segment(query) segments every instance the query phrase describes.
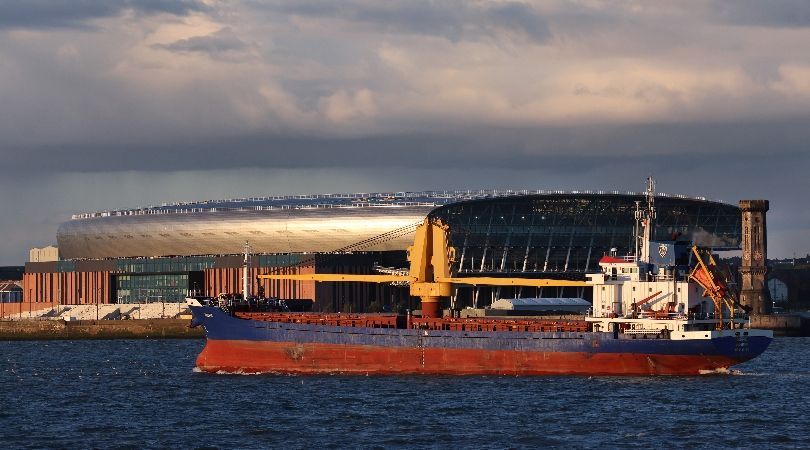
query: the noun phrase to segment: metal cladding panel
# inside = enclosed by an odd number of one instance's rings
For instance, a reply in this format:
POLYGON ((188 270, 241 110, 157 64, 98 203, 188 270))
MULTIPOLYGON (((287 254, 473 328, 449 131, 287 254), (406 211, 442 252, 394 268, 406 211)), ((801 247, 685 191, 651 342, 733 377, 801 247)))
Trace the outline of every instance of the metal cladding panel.
MULTIPOLYGON (((493 199, 479 199, 443 205, 431 212, 430 216, 443 219, 450 227, 450 244, 456 248, 458 258, 457 267, 458 272, 586 272, 598 270, 598 258, 614 249, 621 255, 632 253, 636 202, 645 200, 642 195, 561 193, 504 197, 493 199)), ((654 238, 710 247, 716 250, 738 249, 740 240, 740 211, 735 205, 689 198, 658 196, 655 200, 657 216, 654 238)))
MULTIPOLYGON (((635 203, 645 201, 644 195, 604 194, 584 194, 566 193, 504 197, 495 199, 479 199, 443 205, 431 212, 431 216, 443 218, 458 234, 535 234, 547 234, 563 235, 571 232, 575 235, 612 235, 631 241, 633 232, 635 203)), ((655 198, 657 213, 655 237, 660 240, 675 239, 717 249, 738 249, 741 241, 740 210, 737 206, 718 202, 687 198, 659 196, 655 198)))
MULTIPOLYGON (((183 214, 155 214, 77 219, 62 223, 57 234, 57 241, 63 258, 70 259, 88 258, 97 259, 105 258, 237 254, 242 252, 245 242, 249 240, 253 253, 297 253, 333 251, 394 230, 421 222, 434 206, 387 206, 382 207, 334 208, 206 212, 183 214)), ((412 243, 412 232, 380 244, 361 249, 368 251, 402 250, 412 243)))
MULTIPOLYGON (((418 223, 428 214, 444 219, 450 226, 450 241, 459 253, 458 271, 499 272, 586 272, 595 268, 599 257, 614 248, 623 255, 632 247, 635 202, 644 199, 638 194, 570 193, 544 193, 456 200, 444 199, 443 206, 406 204, 377 206, 320 205, 271 209, 211 210, 190 209, 177 213, 138 211, 118 212, 114 215, 77 218, 61 225, 57 237, 62 256, 67 259, 239 254, 247 240, 255 253, 317 253, 332 252, 393 230, 418 223)), ((660 196, 656 198, 658 217, 655 238, 663 240, 671 239, 721 249, 736 249, 740 242, 740 211, 737 206, 697 199, 660 196)), ((411 232, 377 245, 352 249, 374 251, 404 250, 413 240, 411 232)))

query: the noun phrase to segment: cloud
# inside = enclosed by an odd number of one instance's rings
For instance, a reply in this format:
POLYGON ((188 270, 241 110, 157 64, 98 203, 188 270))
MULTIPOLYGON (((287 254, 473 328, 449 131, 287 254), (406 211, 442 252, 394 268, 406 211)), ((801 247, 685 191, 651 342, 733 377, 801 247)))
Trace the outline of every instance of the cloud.
POLYGON ((810 3, 804 0, 771 0, 767 1, 749 0, 717 0, 710 3, 713 16, 719 21, 731 24, 747 26, 782 27, 810 27, 810 3))
POLYGON ((251 2, 132 1, 120 3, 78 1, 74 12, 66 3, 18 2, 17 16, 40 17, 41 23, 80 24, 95 16, 97 30, 46 29, 36 34, 7 32, 0 48, 1 131, 10 145, 37 147, 104 145, 112 137, 145 144, 156 135, 166 140, 254 135, 308 134, 323 138, 393 135, 469 127, 535 128, 576 125, 752 121, 772 122, 773 118, 805 116, 810 106, 802 76, 810 61, 801 43, 810 40, 810 29, 763 30, 759 28, 726 24, 716 18, 717 2, 699 2, 651 7, 631 3, 545 2, 391 1, 349 0, 342 2, 287 1, 251 2), (36 133, 16 132, 31 127, 35 118, 36 133), (127 8, 140 14, 122 15, 127 8), (23 13, 27 9, 51 14, 23 13), (190 14, 181 20, 171 14, 190 14))
MULTIPOLYGON (((67 144, 52 148, 31 149, 9 152, 3 166, 18 173, 103 172, 114 170, 154 171, 238 169, 242 167, 285 169, 368 169, 394 167, 417 169, 455 169, 473 172, 483 169, 554 171, 576 177, 584 171, 601 170, 626 174, 629 167, 642 168, 641 172, 686 172, 696 167, 712 167, 726 179, 735 171, 729 168, 740 161, 762 167, 764 177, 769 166, 787 162, 799 167, 810 167, 810 131, 801 119, 792 122, 616 125, 578 126, 531 128, 473 128, 428 132, 340 138, 332 137, 297 136, 278 133, 244 134, 238 136, 172 139, 159 136, 147 142, 111 142, 104 144, 83 145, 67 144)), ((346 96, 339 102, 348 101, 353 109, 357 100, 346 96)))
POLYGON ((201 1, 193 0, 124 0, 120 1, 108 0, 5 0, 0 3, 0 28, 18 29, 33 28, 86 28, 90 20, 114 17, 129 11, 139 14, 154 14, 165 13, 181 16, 191 12, 204 10, 205 6, 201 1))
MULTIPOLYGON (((77 178, 135 170, 169 178, 176 170, 289 170, 301 175, 316 170, 342 171, 350 181, 354 170, 386 174, 373 180, 392 189, 414 179, 403 189, 457 187, 521 187, 535 179, 551 188, 571 179, 571 190, 598 179, 618 187, 637 175, 663 171, 671 185, 688 184, 699 194, 717 184, 753 194, 806 186, 783 175, 807 173, 810 153, 810 60, 806 2, 711 1, 657 2, 394 0, 387 1, 241 0, 126 0, 119 2, 95 0, 5 0, 0 5, 0 156, 8 172, 19 178, 41 179, 72 171, 77 178), (757 174, 780 182, 754 182, 757 174)), ((110 198, 128 194, 111 187, 110 198)), ((261 187, 244 195, 264 194, 261 187)))
POLYGON ((372 93, 365 89, 351 93, 342 90, 337 92, 328 97, 321 99, 321 108, 328 119, 334 122, 349 122, 362 117, 374 116, 377 112, 372 93))
POLYGON ((176 41, 169 44, 153 44, 153 48, 164 49, 170 51, 183 53, 198 52, 213 55, 232 53, 237 53, 250 48, 250 46, 238 37, 230 27, 225 27, 213 33, 203 36, 196 36, 176 41))
POLYGON ((484 2, 456 0, 440 2, 423 0, 380 2, 369 0, 351 0, 330 3, 308 0, 294 2, 284 1, 269 2, 264 5, 271 11, 293 17, 315 18, 348 22, 369 32, 378 33, 401 33, 442 37, 452 41, 467 39, 478 40, 486 37, 493 38, 518 34, 540 44, 552 37, 547 22, 541 13, 530 4, 519 2, 484 2))

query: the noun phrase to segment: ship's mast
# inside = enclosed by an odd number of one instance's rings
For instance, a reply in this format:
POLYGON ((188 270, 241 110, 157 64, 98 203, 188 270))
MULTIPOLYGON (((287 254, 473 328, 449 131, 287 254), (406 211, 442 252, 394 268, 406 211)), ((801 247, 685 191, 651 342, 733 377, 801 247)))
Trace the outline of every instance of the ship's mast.
POLYGON ((639 260, 646 262, 650 262, 650 242, 653 238, 652 233, 653 233, 656 214, 654 203, 655 193, 655 182, 652 177, 648 177, 645 194, 646 200, 646 207, 644 211, 640 211, 638 207, 639 201, 637 204, 636 216, 638 225, 641 227, 641 234, 636 236, 641 242, 636 244, 640 249, 639 260))
POLYGON ((643 218, 640 201, 635 201, 635 219, 633 235, 633 247, 632 254, 634 261, 638 261, 640 256, 641 250, 641 234, 640 229, 643 218))
POLYGON ((248 241, 246 241, 244 247, 244 252, 243 271, 242 276, 243 280, 243 301, 247 302, 249 295, 249 281, 248 274, 250 259, 250 246, 248 241))

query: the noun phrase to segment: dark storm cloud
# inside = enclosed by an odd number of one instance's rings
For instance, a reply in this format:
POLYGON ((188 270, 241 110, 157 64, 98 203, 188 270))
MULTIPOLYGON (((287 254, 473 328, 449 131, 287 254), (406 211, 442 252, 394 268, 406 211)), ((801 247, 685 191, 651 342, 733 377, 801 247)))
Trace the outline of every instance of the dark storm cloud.
POLYGON ((711 11, 714 18, 726 23, 738 25, 774 27, 810 27, 810 3, 806 0, 770 0, 766 1, 754 0, 718 0, 711 3, 711 11))
POLYGON ((272 11, 288 15, 330 19, 337 18, 348 21, 378 32, 401 33, 436 36, 440 36, 452 41, 464 39, 478 39, 484 36, 494 36, 500 33, 517 33, 537 42, 544 42, 551 37, 547 21, 535 8, 525 3, 511 2, 485 5, 462 1, 437 2, 422 0, 399 2, 380 2, 364 0, 352 0, 336 3, 303 0, 295 2, 275 2, 264 5, 272 11))
POLYGON ((756 161, 766 172, 768 166, 778 161, 793 161, 798 165, 810 165, 810 131, 803 120, 781 122, 624 125, 620 126, 545 127, 528 129, 502 128, 471 129, 431 134, 417 133, 349 138, 318 138, 257 134, 205 139, 166 139, 130 143, 122 142, 103 144, 67 144, 6 152, 5 166, 21 171, 43 170, 56 171, 101 172, 120 169, 161 171, 234 169, 242 167, 263 168, 342 168, 405 167, 419 169, 451 168, 476 170, 484 167, 523 170, 533 168, 571 173, 605 167, 633 164, 652 167, 658 166, 667 171, 678 171, 708 165, 720 168, 739 161, 756 161))
POLYGON ((507 3, 502 5, 497 5, 489 9, 488 14, 495 25, 512 30, 518 30, 537 42, 543 42, 551 38, 551 33, 545 20, 541 15, 530 6, 523 3, 507 3))
POLYGON ((159 44, 153 45, 153 48, 160 48, 171 51, 180 52, 197 52, 209 54, 214 54, 238 51, 248 48, 248 45, 237 36, 230 27, 226 27, 216 32, 206 36, 201 36, 184 39, 168 44, 159 44))
POLYGON ((2 0, 0 4, 0 28, 85 28, 88 20, 118 16, 127 10, 142 14, 150 14, 165 13, 177 15, 185 15, 192 11, 204 10, 206 5, 196 0, 43 0, 2 0))

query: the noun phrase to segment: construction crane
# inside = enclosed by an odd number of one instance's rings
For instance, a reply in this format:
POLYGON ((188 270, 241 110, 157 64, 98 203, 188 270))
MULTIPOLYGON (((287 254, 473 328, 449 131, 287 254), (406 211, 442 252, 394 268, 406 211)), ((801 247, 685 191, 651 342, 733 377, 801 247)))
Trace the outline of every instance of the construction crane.
POLYGON ((416 229, 413 245, 407 248, 407 257, 410 267, 407 275, 391 274, 369 275, 341 274, 298 274, 292 275, 272 274, 258 275, 262 279, 331 282, 406 283, 410 285, 410 295, 421 299, 422 318, 441 318, 441 301, 452 295, 454 285, 472 285, 540 287, 562 287, 573 286, 577 287, 588 286, 585 281, 558 280, 552 279, 505 278, 495 277, 453 277, 451 265, 455 260, 455 249, 448 244, 448 226, 437 218, 426 218, 416 229))

